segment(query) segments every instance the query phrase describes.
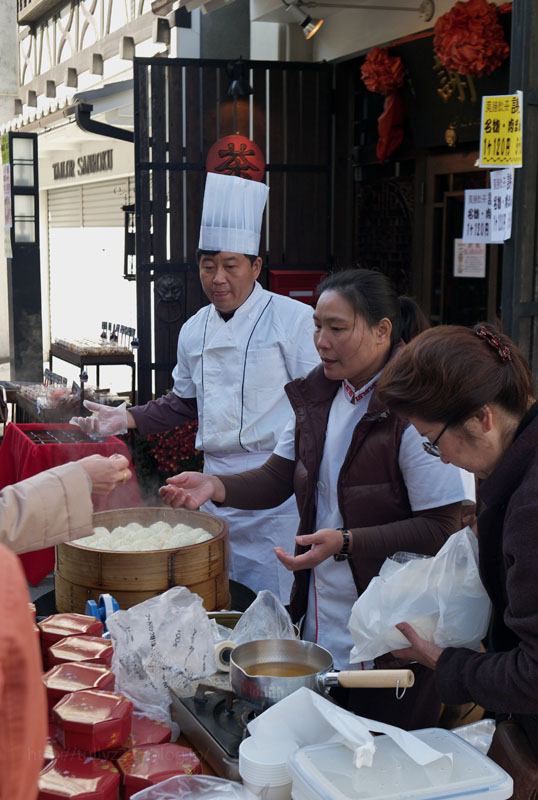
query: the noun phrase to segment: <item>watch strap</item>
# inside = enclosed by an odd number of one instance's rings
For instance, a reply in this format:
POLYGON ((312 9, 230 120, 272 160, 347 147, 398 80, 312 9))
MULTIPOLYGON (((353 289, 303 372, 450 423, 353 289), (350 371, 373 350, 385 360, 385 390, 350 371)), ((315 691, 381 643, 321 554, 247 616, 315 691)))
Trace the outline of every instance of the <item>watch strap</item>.
POLYGON ((334 561, 344 561, 349 559, 350 534, 348 530, 343 528, 339 528, 342 534, 343 538, 343 544, 341 549, 339 553, 333 555, 334 561))

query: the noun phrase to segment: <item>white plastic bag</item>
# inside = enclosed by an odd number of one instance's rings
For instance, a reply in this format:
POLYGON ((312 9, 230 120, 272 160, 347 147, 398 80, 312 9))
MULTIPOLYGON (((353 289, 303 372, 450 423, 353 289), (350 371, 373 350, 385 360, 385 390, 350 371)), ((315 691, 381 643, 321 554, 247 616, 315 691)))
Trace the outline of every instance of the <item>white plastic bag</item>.
POLYGON ((171 726, 174 739, 179 734, 178 726, 171 720, 169 709, 170 700, 169 687, 184 684, 191 686, 215 672, 214 644, 213 631, 201 598, 184 587, 178 586, 128 609, 118 611, 106 620, 114 646, 112 669, 116 677, 115 688, 134 702, 135 708, 154 720, 163 721, 171 726))
POLYGON ((254 800, 255 796, 245 787, 240 783, 212 776, 202 775, 179 775, 167 779, 153 786, 143 789, 132 796, 132 800, 187 800, 254 800))
POLYGON ((434 642, 440 647, 463 646, 478 650, 481 640, 486 633, 490 615, 490 601, 479 577, 477 563, 478 544, 470 527, 451 535, 436 557, 412 559, 404 563, 389 559, 384 562, 378 577, 374 578, 353 606, 348 626, 354 641, 350 659, 351 663, 373 659, 388 652, 408 646, 408 641, 394 626, 401 622, 407 622, 426 640, 434 642))

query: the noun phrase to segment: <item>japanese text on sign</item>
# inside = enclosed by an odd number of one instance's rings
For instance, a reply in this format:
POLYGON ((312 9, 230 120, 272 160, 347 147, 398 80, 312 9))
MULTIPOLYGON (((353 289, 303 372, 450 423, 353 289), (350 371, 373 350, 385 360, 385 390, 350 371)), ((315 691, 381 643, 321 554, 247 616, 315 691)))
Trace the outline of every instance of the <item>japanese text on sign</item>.
POLYGON ((473 190, 465 190, 465 198, 462 242, 467 243, 479 242, 484 243, 501 243, 511 237, 513 189, 513 173, 511 168, 493 171, 490 175, 491 189, 473 190))
POLYGON ((507 168, 502 170, 495 170, 490 173, 490 180, 492 199, 492 241, 497 242, 506 240, 511 237, 512 219, 513 189, 514 176, 512 168, 507 168))
POLYGON ((491 221, 492 215, 491 190, 478 190, 474 189, 465 191, 464 219, 462 240, 464 243, 475 242, 481 242, 486 243, 491 242, 491 234, 492 226, 491 221))
POLYGON ((486 96, 482 98, 481 132, 480 139, 480 167, 506 166, 510 165, 518 167, 522 166, 522 121, 521 116, 522 94, 519 92, 513 95, 503 96, 486 96))
POLYGON ((484 278, 486 275, 486 248, 484 243, 465 243, 460 239, 454 239, 454 269, 453 273, 455 277, 470 278, 484 278))

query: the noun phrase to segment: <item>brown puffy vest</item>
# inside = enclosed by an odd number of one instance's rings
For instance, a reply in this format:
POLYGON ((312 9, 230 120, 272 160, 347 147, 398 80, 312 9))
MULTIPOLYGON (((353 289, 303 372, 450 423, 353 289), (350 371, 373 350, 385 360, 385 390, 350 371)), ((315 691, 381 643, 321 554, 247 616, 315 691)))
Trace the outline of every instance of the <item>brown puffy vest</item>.
MULTIPOLYGON (((400 441, 408 421, 391 413, 378 399, 374 391, 366 414, 355 428, 351 443, 342 465, 338 481, 338 503, 345 528, 354 528, 385 524, 409 518, 412 514, 405 483, 398 464, 400 441)), ((340 382, 327 379, 320 364, 305 378, 295 380, 286 386, 286 392, 296 415, 294 488, 300 517, 299 534, 309 534, 315 531, 315 492, 331 404, 340 386, 340 382)), ((385 558, 361 558, 360 547, 355 551, 356 558, 348 560, 359 596, 378 571, 385 558)), ((296 621, 302 617, 306 610, 310 570, 296 571, 290 604, 292 618, 296 621)), ((307 548, 297 546, 296 553, 304 552, 307 548)))

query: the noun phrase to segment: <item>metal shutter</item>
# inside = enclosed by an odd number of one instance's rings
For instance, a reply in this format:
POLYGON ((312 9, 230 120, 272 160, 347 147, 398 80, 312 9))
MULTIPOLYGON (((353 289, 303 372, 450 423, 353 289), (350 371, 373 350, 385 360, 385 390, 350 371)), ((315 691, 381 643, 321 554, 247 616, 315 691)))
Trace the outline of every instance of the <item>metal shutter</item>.
POLYGON ((58 189, 48 191, 49 227, 124 227, 124 213, 121 207, 134 201, 134 177, 126 177, 117 179, 58 189))
POLYGON ((49 226, 53 228, 82 227, 82 186, 73 186, 48 191, 48 208, 49 226))

